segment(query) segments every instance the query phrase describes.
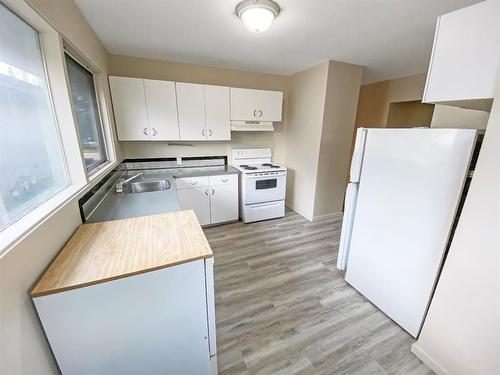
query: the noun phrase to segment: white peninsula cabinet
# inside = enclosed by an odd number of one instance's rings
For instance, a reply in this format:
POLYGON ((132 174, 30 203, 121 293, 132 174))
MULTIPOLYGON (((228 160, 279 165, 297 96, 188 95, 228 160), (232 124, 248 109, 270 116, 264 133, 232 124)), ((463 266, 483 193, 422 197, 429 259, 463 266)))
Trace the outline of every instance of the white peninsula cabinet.
POLYGON ((255 121, 278 122, 282 121, 282 111, 283 93, 279 91, 273 91, 249 89, 237 88, 231 88, 231 120, 236 121, 255 121))
POLYGON ((231 140, 230 125, 230 106, 229 87, 176 82, 177 104, 179 118, 180 140, 231 140))
POLYGON ((179 201, 181 208, 185 210, 190 209, 194 210, 201 225, 205 225, 214 224, 238 220, 238 174, 228 175, 206 176, 176 178, 175 181, 179 201))
POLYGON ((217 375, 214 290, 213 277, 213 254, 192 210, 81 225, 53 262, 32 291, 31 295, 49 344, 62 374, 162 374, 217 375))
POLYGON ((488 0, 444 15, 438 18, 432 54, 424 93, 423 102, 450 104, 472 109, 489 110, 493 96, 497 65, 500 54, 500 0, 488 0))
POLYGON ((109 77, 114 112, 117 129, 118 139, 122 141, 152 140, 154 141, 179 140, 179 128, 176 103, 175 83, 170 81, 146 80, 138 78, 118 77, 109 77))

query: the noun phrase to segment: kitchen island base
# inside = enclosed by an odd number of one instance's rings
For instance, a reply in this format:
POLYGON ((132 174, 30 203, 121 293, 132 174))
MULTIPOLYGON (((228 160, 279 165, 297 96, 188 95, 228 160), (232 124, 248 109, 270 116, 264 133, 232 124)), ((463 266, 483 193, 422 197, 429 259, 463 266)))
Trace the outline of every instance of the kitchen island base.
POLYGON ((62 374, 180 374, 193 375, 217 373, 215 340, 215 318, 213 294, 213 258, 207 258, 84 287, 36 297, 33 300, 49 342, 62 374))

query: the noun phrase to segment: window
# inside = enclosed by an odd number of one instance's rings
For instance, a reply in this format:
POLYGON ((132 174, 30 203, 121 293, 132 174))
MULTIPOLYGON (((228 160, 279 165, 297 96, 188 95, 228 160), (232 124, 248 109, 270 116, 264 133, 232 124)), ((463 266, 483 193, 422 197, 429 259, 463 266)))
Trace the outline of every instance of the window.
POLYGON ((48 88, 38 32, 0 3, 0 231, 69 185, 69 179, 48 88))
POLYGON ((82 149, 87 170, 90 173, 100 166, 107 162, 108 160, 97 101, 93 74, 66 53, 66 62, 70 84, 74 111, 78 128, 80 144, 82 149))

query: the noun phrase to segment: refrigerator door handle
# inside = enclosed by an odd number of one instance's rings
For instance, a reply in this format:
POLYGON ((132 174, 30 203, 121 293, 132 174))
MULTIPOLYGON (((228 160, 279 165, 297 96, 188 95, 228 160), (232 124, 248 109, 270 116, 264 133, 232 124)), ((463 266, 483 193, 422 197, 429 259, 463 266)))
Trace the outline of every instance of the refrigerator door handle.
POLYGON ((353 228, 355 215, 358 191, 358 184, 354 183, 349 183, 346 191, 345 206, 342 224, 337 263, 337 268, 340 270, 346 270, 348 262, 349 250, 353 228))
POLYGON ((356 135, 355 145, 351 163, 350 174, 350 182, 359 183, 360 181, 360 177, 363 161, 366 140, 368 129, 364 128, 358 128, 356 135))

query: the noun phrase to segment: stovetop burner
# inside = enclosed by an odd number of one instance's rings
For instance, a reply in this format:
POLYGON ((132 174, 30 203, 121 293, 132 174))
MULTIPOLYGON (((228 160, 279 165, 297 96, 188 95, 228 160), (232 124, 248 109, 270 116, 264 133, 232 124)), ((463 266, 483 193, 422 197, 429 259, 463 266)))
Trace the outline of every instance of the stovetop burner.
POLYGON ((240 165, 240 167, 245 169, 246 170, 254 170, 258 169, 257 167, 246 165, 240 165))
POLYGON ((264 162, 266 163, 254 164, 241 164, 237 166, 241 169, 241 170, 250 172, 251 171, 268 171, 272 169, 284 169, 284 168, 278 165, 274 164, 270 162, 264 162))
POLYGON ((280 168, 280 166, 272 164, 273 163, 263 163, 262 166, 264 166, 274 168, 280 168))

